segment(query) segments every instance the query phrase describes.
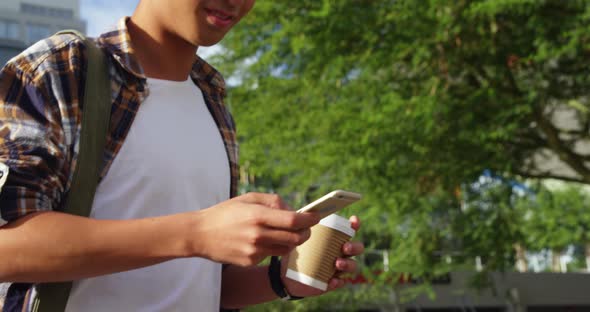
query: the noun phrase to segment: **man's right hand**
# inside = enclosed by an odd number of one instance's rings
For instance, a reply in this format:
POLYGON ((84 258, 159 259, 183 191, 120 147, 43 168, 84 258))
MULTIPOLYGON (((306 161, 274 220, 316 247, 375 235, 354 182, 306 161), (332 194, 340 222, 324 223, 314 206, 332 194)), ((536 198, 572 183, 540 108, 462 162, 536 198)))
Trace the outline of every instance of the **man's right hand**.
POLYGON ((269 255, 284 255, 309 237, 309 227, 319 222, 319 217, 311 214, 295 214, 275 195, 250 193, 202 210, 170 215, 127 220, 99 220, 52 211, 33 213, 0 227, 0 281, 35 283, 69 281, 125 271, 152 265, 173 259, 191 257, 203 257, 219 262, 247 266, 256 264, 269 255))
POLYGON ((299 214, 291 210, 281 199, 277 194, 248 193, 195 213, 195 222, 193 236, 193 250, 198 256, 207 258, 218 262, 245 266, 256 265, 269 255, 286 255, 294 248, 307 240, 311 234, 309 228, 319 222, 320 218, 317 214, 309 213, 299 214))

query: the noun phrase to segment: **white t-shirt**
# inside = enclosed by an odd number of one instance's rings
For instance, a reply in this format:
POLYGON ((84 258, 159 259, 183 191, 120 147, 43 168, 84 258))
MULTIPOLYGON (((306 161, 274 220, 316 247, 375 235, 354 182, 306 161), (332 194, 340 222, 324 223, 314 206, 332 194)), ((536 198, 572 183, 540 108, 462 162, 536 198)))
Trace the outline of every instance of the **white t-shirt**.
MULTIPOLYGON (((207 108, 201 92, 190 78, 183 82, 147 79, 150 95, 141 105, 123 145, 97 190, 91 214, 92 219, 130 219, 159 216, 203 209, 230 198, 230 170, 226 151, 221 136, 213 118, 207 108)), ((77 281, 73 285, 66 311, 219 311, 221 276, 221 264, 200 258, 174 260, 136 270, 77 281)))

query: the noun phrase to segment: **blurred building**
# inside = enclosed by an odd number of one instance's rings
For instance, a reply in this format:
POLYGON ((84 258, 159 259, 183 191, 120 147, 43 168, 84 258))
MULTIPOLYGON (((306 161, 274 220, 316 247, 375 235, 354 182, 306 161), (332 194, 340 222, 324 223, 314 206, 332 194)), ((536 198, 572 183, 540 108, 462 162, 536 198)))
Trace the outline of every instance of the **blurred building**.
POLYGON ((4 64, 11 58, 33 43, 45 38, 62 29, 75 29, 85 33, 86 27, 86 23, 80 19, 80 5, 79 0, 0 0, 0 64, 4 64))
MULTIPOLYGON (((586 312, 590 311, 590 279, 587 274, 579 273, 553 273, 545 272, 541 273, 495 272, 488 275, 489 286, 477 289, 472 285, 475 272, 452 272, 446 276, 433 281, 429 288, 435 296, 431 297, 423 293, 414 298, 409 300, 408 294, 402 295, 410 287, 414 287, 423 283, 412 279, 401 281, 397 287, 379 286, 373 287, 385 287, 381 289, 390 292, 387 300, 375 300, 364 305, 362 312, 388 312, 392 311, 401 312, 586 312)), ((353 284, 352 288, 358 287, 358 282, 353 284)))

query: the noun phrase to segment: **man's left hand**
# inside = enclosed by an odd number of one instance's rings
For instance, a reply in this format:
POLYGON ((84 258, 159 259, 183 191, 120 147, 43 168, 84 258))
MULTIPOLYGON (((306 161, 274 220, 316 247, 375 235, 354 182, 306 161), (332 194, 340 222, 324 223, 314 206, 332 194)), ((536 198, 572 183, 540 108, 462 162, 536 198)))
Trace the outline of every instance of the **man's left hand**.
MULTIPOLYGON (((288 278, 285 276, 288 262, 288 256, 284 256, 281 262, 281 273, 282 279, 288 293, 293 296, 302 297, 307 297, 320 295, 339 288, 345 285, 345 281, 339 277, 347 273, 356 273, 357 269, 357 262, 349 258, 350 257, 359 255, 364 252, 364 244, 361 242, 347 242, 342 247, 344 258, 338 258, 335 263, 336 272, 333 278, 329 281, 327 290, 323 291, 318 289, 298 282, 288 278)), ((356 231, 358 231, 360 227, 360 221, 358 217, 354 216, 349 218, 352 228, 356 231)))

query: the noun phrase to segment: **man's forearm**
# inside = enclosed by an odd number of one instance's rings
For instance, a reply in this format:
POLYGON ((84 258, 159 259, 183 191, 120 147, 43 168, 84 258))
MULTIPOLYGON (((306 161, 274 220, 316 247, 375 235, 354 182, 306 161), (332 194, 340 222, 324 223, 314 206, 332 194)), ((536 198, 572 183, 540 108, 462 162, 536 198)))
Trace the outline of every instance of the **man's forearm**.
POLYGON ((181 215, 131 220, 98 220, 55 212, 32 214, 0 228, 0 281, 21 282, 50 282, 74 280, 129 270, 151 265, 175 258, 190 256, 190 248, 183 237, 191 226, 188 220, 181 215))
POLYGON ((230 309, 242 308, 248 306, 271 301, 277 298, 270 285, 267 274, 268 270, 268 266, 239 267, 230 265, 223 271, 222 282, 221 304, 223 308, 230 309))

